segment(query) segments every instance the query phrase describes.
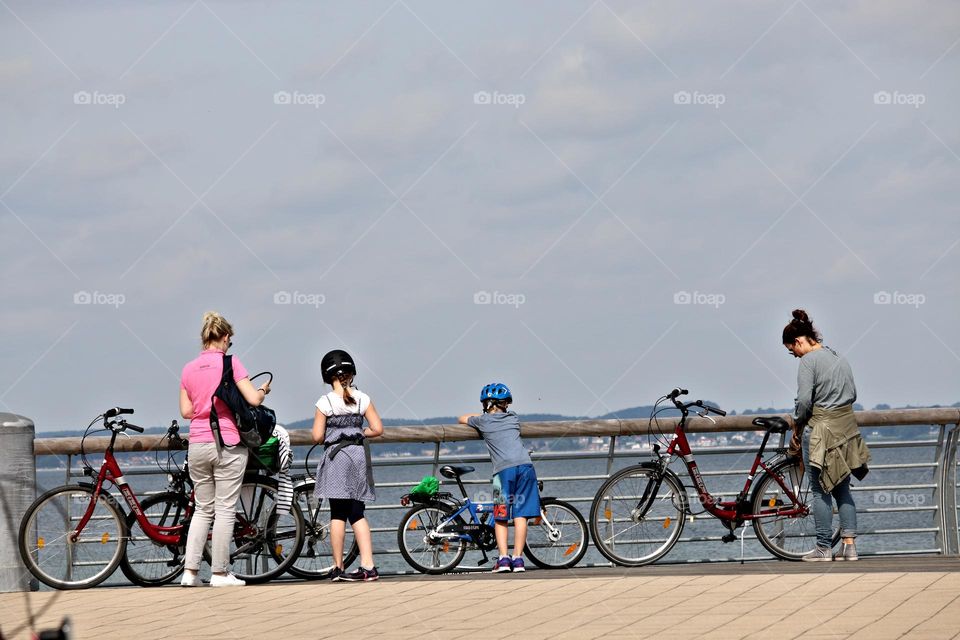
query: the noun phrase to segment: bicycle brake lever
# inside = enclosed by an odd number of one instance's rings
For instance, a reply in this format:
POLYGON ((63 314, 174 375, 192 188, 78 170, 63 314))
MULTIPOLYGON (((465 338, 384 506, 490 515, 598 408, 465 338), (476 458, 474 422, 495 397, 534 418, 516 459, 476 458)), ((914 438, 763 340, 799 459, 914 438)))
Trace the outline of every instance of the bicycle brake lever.
POLYGON ((711 423, 716 424, 717 424, 716 420, 710 416, 707 410, 705 410, 702 412, 697 414, 698 416, 699 417, 708 419, 711 423))

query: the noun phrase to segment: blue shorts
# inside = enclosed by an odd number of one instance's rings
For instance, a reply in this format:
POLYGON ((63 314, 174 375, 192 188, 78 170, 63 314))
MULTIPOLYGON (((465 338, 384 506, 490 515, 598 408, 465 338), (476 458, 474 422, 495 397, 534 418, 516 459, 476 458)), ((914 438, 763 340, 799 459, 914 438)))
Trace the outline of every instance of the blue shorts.
POLYGON ((494 475, 493 482, 495 507, 494 516, 496 521, 506 521, 516 517, 524 517, 528 518, 540 516, 540 502, 537 478, 532 464, 526 464, 504 469, 494 475))

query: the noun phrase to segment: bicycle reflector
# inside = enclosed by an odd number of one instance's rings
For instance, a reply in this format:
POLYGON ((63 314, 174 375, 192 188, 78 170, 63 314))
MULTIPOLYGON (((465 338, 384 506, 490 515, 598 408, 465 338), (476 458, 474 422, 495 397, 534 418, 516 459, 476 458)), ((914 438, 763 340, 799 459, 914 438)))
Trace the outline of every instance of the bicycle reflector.
POLYGON ((109 540, 109 536, 110 537, 108 532, 104 532, 101 537, 101 544, 107 544, 109 540))
POLYGON ((575 543, 575 544, 570 545, 564 552, 563 556, 568 556, 574 553, 577 549, 579 545, 575 543))
POLYGON ((45 540, 42 536, 38 538, 38 544, 37 542, 38 549, 43 549, 45 546, 45 540))
POLYGON ((664 521, 663 528, 665 529, 669 528, 669 527, 671 523, 671 519, 670 517, 666 517, 664 521))

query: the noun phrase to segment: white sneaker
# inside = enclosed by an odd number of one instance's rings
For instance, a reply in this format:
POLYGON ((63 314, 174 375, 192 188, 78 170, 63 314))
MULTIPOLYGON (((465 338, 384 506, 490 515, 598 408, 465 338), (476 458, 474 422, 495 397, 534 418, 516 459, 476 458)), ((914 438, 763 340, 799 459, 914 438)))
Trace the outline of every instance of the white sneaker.
POLYGON ((210 585, 212 587, 233 587, 244 586, 246 585, 245 581, 239 579, 231 573, 229 573, 222 575, 217 575, 215 574, 211 576, 210 585))
POLYGON ((198 572, 192 572, 184 570, 180 583, 181 587, 202 587, 204 584, 201 579, 198 572))

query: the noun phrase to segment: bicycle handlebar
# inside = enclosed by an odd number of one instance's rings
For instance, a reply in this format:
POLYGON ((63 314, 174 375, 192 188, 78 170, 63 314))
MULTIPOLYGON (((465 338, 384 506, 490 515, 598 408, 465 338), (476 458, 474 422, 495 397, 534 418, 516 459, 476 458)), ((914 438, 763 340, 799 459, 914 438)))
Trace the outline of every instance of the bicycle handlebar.
POLYGON ((702 400, 697 400, 687 403, 683 403, 677 400, 678 396, 687 394, 689 390, 678 388, 674 388, 671 392, 666 395, 666 398, 672 401, 676 408, 680 410, 685 417, 691 407, 698 407, 704 409, 705 411, 714 413, 720 416, 725 416, 728 414, 721 409, 704 404, 702 400))
POLYGON ((134 409, 128 408, 115 407, 108 410, 103 414, 105 419, 113 418, 119 415, 134 414, 134 409))
POLYGON ((121 430, 125 429, 129 429, 135 431, 139 433, 143 433, 145 428, 132 424, 128 423, 124 421, 121 421, 121 430))

